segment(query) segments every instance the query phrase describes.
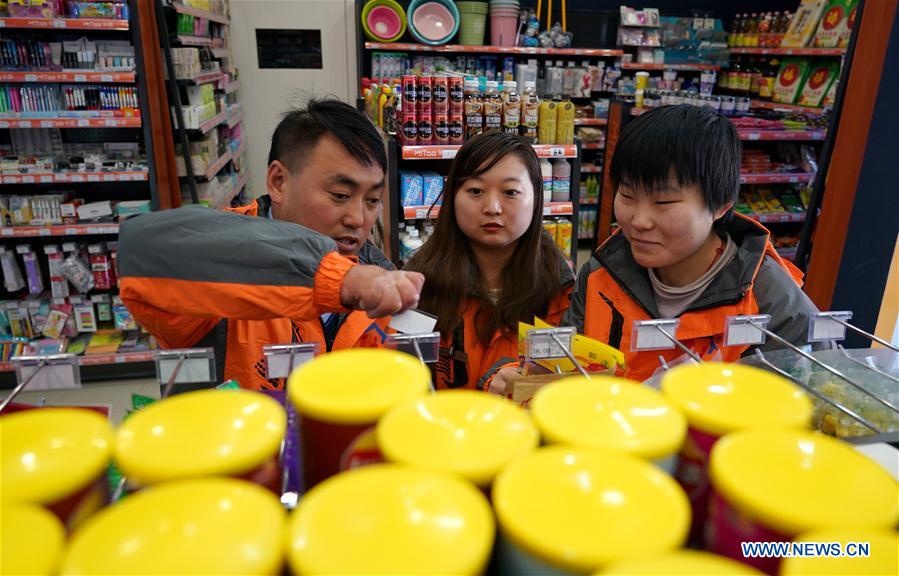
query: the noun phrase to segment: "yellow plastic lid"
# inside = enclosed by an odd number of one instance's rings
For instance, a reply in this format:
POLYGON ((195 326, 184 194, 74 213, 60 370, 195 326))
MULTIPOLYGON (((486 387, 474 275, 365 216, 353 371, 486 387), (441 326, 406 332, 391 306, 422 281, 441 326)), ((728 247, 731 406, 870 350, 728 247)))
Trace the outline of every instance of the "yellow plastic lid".
POLYGON ((150 405, 129 417, 119 428, 116 440, 116 461, 123 473, 129 480, 141 485, 148 485, 170 480, 201 476, 242 474, 251 471, 278 453, 286 428, 286 413, 278 402, 262 393, 239 390, 203 390, 174 396, 150 405))
POLYGON ((764 574, 747 565, 729 558, 706 552, 690 550, 679 550, 658 556, 621 562, 599 572, 596 576, 714 576, 760 576, 764 574))
POLYGON ((305 495, 289 521, 288 546, 288 562, 296 574, 477 574, 484 570, 493 545, 495 526, 492 513, 485 496, 471 484, 452 475, 393 464, 382 464, 362 468, 335 476, 318 485, 305 495))
POLYGON ((591 572, 617 560, 666 552, 684 543, 690 523, 690 507, 686 496, 675 480, 656 466, 633 456, 588 448, 553 446, 541 449, 512 463, 499 474, 493 485, 493 504, 503 533, 517 546, 549 565, 576 572, 591 572))
POLYGON ((40 506, 26 504, 4 503, 0 512, 0 574, 38 576, 55 574, 65 539, 65 531, 58 518, 40 506))
POLYGON ((729 503, 748 516, 783 534, 790 535, 825 527, 886 527, 894 525, 899 519, 899 487, 893 478, 880 466, 848 445, 819 433, 784 429, 780 430, 768 429, 734 433, 719 440, 713 448, 710 460, 710 476, 714 487, 729 503))
POLYGON ((230 478, 207 478, 176 481, 145 489, 129 496, 90 519, 73 537, 64 559, 62 572, 66 574, 278 574, 281 567, 285 514, 278 499, 269 491, 249 482, 230 478))
POLYGON ((506 463, 535 449, 539 441, 539 435, 527 412, 510 401, 498 396, 470 390, 454 390, 421 397, 395 407, 380 419, 376 431, 379 448, 389 461, 440 471, 454 472, 481 486, 487 486, 506 463))
POLYGON ((718 436, 734 431, 752 428, 779 427, 807 428, 810 424, 812 415, 812 403, 803 391, 786 379, 761 369, 742 365, 712 362, 703 364, 681 365, 671 370, 662 377, 661 386, 664 395, 685 414, 691 426, 701 431, 718 436))
POLYGON ((291 375, 288 382, 288 393, 293 404, 300 413, 320 421, 344 424, 372 424, 394 405, 426 393, 429 389, 431 378, 429 370, 417 359, 405 353, 386 349, 353 349, 329 353, 304 364, 291 375))
POLYGON ((837 528, 806 533, 800 536, 794 542, 840 543, 843 552, 847 552, 847 544, 868 544, 867 557, 861 555, 858 546, 851 551, 852 556, 836 557, 790 557, 783 560, 781 566, 781 575, 786 576, 865 575, 870 576, 878 575, 893 576, 899 573, 899 532, 885 529, 843 528, 837 528))
POLYGON ((678 452, 685 438, 687 426, 685 417, 659 393, 634 381, 612 377, 594 376, 590 379, 580 376, 563 379, 541 388, 531 402, 531 412, 546 443, 566 444, 607 449, 618 452, 624 452, 652 460, 664 458, 678 452))
POLYGON ((99 413, 86 409, 62 408, 42 408, 23 411, 0 417, 0 496, 5 501, 12 501, 51 504, 84 488, 102 473, 110 458, 112 447, 112 429, 106 418, 99 413))

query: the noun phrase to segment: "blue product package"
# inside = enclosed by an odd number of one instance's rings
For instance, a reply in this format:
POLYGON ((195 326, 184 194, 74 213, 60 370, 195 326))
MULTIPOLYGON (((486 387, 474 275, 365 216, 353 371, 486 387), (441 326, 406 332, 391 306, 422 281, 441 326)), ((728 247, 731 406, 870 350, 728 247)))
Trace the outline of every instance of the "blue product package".
POLYGON ((422 172, 421 174, 423 181, 423 204, 429 206, 433 205, 441 196, 444 184, 444 177, 436 172, 429 171, 427 172, 422 172))
POLYGON ((423 179, 421 175, 415 172, 405 171, 400 171, 400 180, 402 203, 403 207, 410 206, 419 206, 423 204, 423 179))

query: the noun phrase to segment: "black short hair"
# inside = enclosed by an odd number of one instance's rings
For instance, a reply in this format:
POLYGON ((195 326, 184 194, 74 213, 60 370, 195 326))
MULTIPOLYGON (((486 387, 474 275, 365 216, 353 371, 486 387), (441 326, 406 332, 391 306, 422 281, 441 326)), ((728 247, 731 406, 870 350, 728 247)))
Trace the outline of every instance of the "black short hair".
POLYGON ((612 157, 611 176, 614 191, 622 181, 650 193, 667 183, 672 169, 681 185, 697 185, 702 192, 707 208, 712 212, 737 199, 740 185, 741 144, 735 127, 728 119, 711 108, 688 105, 674 105, 653 109, 632 120, 621 133, 612 157))
POLYGON ((386 171, 387 159, 383 140, 373 123, 361 112, 341 101, 334 99, 310 100, 304 109, 293 109, 285 113, 273 133, 268 160, 268 165, 277 160, 286 165, 290 171, 294 171, 302 168, 303 163, 323 135, 331 135, 340 142, 351 155, 366 166, 378 165, 386 171))

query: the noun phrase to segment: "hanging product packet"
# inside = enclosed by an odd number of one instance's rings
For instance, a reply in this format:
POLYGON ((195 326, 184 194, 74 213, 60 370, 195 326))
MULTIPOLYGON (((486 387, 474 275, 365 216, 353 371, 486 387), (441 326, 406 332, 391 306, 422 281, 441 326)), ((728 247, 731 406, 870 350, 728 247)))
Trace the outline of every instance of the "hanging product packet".
POLYGON ((60 271, 63 277, 66 278, 79 293, 85 294, 95 287, 95 281, 91 269, 82 260, 76 252, 67 257, 60 266, 60 271))

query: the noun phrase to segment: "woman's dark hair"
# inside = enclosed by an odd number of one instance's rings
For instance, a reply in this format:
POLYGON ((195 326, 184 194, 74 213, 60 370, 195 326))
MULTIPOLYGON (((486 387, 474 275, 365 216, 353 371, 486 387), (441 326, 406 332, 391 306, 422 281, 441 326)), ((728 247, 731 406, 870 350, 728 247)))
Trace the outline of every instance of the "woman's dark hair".
POLYGON ((463 145, 452 163, 444 190, 444 199, 433 235, 408 263, 406 268, 423 273, 426 279, 419 305, 421 309, 437 316, 437 331, 449 337, 462 322, 463 306, 468 296, 477 297, 475 322, 478 339, 487 346, 497 330, 506 328, 516 330, 518 321, 532 322, 534 315, 544 315, 551 300, 561 289, 561 273, 564 258, 554 242, 544 233, 542 224, 543 204, 542 175, 537 157, 532 147, 521 137, 501 132, 489 132, 471 139, 463 145), (513 255, 501 274, 503 291, 496 305, 492 304, 468 240, 457 223, 454 204, 456 196, 466 180, 482 175, 511 153, 517 155, 526 167, 535 195, 531 224, 519 240, 513 255))
MULTIPOLYGON (((672 170, 680 185, 698 185, 708 210, 713 212, 737 199, 740 186, 741 143, 735 127, 727 118, 710 108, 690 105, 673 105, 654 109, 631 121, 622 132, 616 145, 611 164, 611 178, 614 191, 622 183, 651 194, 655 191, 666 186, 672 170)), ((731 211, 722 220, 729 219, 731 211)))

